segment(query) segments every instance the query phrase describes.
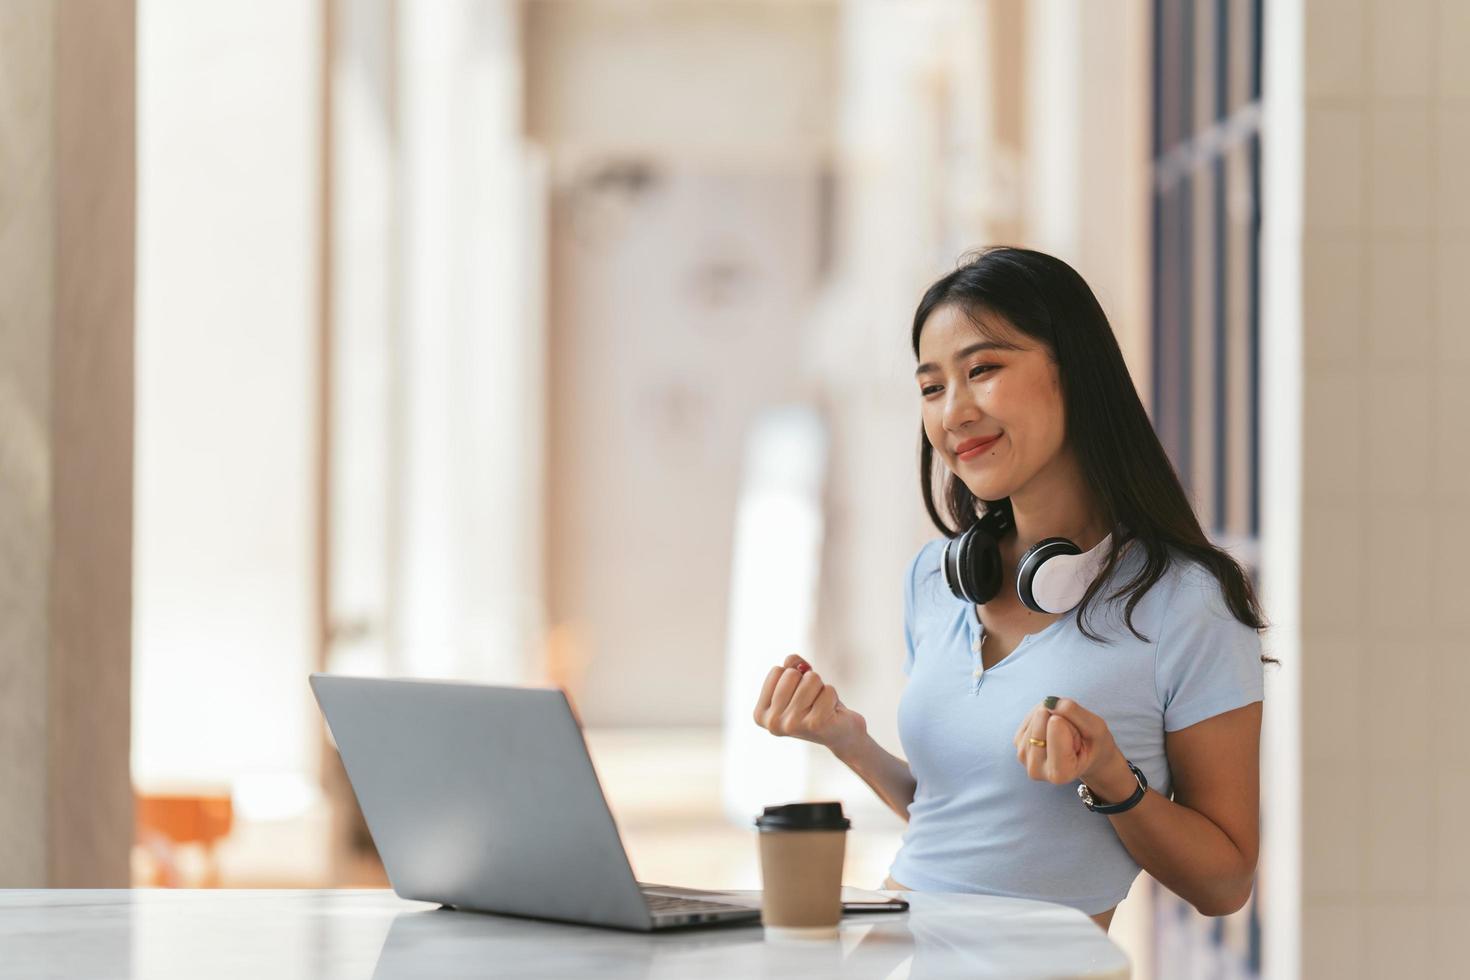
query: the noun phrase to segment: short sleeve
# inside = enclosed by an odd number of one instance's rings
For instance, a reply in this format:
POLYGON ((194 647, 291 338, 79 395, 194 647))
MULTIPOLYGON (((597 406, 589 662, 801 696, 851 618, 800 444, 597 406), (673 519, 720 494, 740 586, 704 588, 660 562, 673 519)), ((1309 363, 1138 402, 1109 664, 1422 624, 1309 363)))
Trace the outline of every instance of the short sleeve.
POLYGON ((1156 647, 1155 683, 1164 714, 1164 730, 1171 733, 1223 713, 1264 699, 1264 684, 1260 636, 1254 628, 1237 620, 1226 606, 1222 588, 1211 572, 1193 564, 1182 576, 1165 616, 1156 647))
POLYGON ((903 624, 906 654, 903 670, 906 676, 911 674, 915 658, 915 637, 916 579, 920 563, 928 547, 926 543, 907 564, 903 582, 903 624))

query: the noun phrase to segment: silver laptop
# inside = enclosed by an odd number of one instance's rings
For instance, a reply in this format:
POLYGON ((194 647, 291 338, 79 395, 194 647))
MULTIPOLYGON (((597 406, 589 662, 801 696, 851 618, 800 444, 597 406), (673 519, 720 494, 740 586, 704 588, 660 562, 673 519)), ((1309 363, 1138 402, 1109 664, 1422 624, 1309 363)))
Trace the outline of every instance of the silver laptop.
POLYGON ((311 686, 332 733, 393 889, 400 896, 459 908, 646 931, 759 918, 759 909, 722 900, 728 895, 637 883, 602 791, 578 724, 560 690, 499 687, 464 683, 381 679, 312 674, 311 686))

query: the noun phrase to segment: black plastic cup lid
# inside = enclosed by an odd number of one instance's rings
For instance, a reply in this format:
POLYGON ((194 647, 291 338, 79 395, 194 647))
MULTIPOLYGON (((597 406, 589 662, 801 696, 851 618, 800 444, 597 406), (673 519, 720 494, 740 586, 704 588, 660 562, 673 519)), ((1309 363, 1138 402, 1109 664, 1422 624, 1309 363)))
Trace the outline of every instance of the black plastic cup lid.
POLYGON ((840 802, 815 802, 811 803, 796 803, 765 807, 763 814, 755 819, 755 825, 763 831, 794 830, 847 830, 850 826, 850 820, 844 816, 840 802))

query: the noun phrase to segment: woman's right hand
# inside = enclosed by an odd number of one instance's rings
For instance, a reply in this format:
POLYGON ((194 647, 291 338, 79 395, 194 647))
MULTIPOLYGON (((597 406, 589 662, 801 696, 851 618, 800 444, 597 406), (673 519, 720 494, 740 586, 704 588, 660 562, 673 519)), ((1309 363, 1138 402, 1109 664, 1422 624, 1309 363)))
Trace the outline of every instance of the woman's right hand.
POLYGON ((792 654, 779 666, 772 668, 765 681, 754 711, 754 722, 775 735, 796 737, 823 745, 836 753, 855 747, 866 734, 865 718, 840 703, 835 688, 824 683, 816 671, 800 656, 792 654))

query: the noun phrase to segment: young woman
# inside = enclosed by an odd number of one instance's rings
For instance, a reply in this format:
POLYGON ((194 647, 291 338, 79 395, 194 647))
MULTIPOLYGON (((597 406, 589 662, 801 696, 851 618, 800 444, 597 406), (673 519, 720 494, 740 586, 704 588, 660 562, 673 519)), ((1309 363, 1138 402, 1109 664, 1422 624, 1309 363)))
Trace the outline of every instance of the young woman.
POLYGON ((1248 900, 1257 861, 1263 619, 1250 583, 1235 560, 1208 541, 1147 418, 1106 317, 1087 285, 1067 263, 1035 251, 997 247, 979 254, 929 287, 916 311, 911 333, 921 414, 920 480, 926 511, 943 536, 927 543, 908 565, 903 584, 907 683, 897 715, 906 761, 887 752, 867 734, 865 721, 797 655, 771 670, 758 697, 754 720, 768 731, 825 744, 909 824, 885 886, 904 889, 978 892, 1048 900, 1080 908, 1105 929, 1141 867, 1207 915, 1228 915, 1248 900), (1031 547, 1056 536, 1069 539, 1082 554, 1056 563, 1078 573, 1062 608, 1032 596, 1035 555, 1017 572, 1031 547), (994 589, 979 602, 975 585, 987 528, 994 589), (968 567, 957 561, 958 537, 978 525, 968 567), (943 466, 943 514, 935 496, 936 459, 943 466))

